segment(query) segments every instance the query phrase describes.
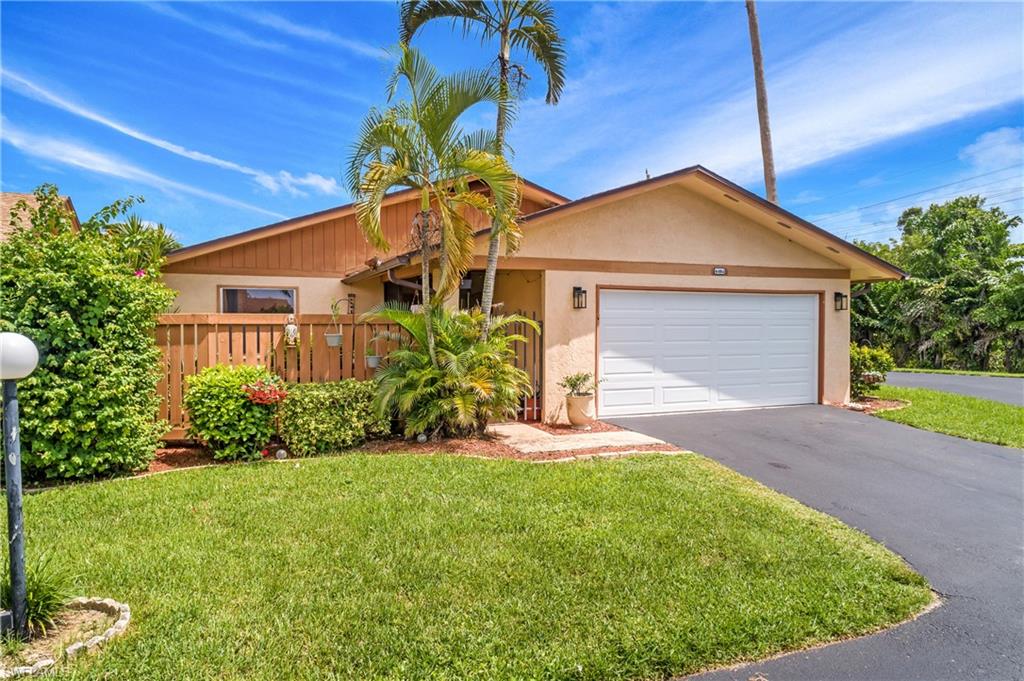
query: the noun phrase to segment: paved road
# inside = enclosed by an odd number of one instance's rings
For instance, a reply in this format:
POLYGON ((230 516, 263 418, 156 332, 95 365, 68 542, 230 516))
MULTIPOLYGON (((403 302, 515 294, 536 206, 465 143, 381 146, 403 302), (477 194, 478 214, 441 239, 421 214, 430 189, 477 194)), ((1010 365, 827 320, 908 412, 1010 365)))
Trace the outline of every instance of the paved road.
POLYGON ((914 621, 876 635, 733 670, 702 675, 699 679, 748 679, 758 673, 770 681, 805 679, 881 680, 886 679, 1024 679, 1024 451, 958 439, 823 405, 772 409, 612 419, 615 423, 702 453, 746 475, 864 531, 907 559, 945 598, 945 605, 914 621))
POLYGON ((897 386, 919 387, 979 397, 1020 406, 1024 406, 1024 378, 918 373, 889 372, 886 383, 897 386))

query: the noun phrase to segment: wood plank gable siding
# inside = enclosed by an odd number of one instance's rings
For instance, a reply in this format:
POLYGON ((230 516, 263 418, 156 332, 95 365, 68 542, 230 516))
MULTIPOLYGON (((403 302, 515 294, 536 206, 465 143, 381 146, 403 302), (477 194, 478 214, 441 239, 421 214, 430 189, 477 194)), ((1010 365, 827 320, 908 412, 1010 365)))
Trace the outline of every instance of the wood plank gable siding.
MULTIPOLYGON (((382 208, 382 226, 392 249, 386 253, 379 252, 366 241, 352 214, 279 234, 253 240, 167 265, 163 270, 167 273, 218 274, 253 274, 295 276, 342 276, 364 267, 367 260, 375 256, 383 260, 412 250, 410 229, 417 206, 416 201, 411 200, 382 208)), ((524 197, 521 210, 524 215, 544 209, 547 205, 524 197)), ((488 224, 482 215, 477 214, 472 221, 479 230, 488 224)))

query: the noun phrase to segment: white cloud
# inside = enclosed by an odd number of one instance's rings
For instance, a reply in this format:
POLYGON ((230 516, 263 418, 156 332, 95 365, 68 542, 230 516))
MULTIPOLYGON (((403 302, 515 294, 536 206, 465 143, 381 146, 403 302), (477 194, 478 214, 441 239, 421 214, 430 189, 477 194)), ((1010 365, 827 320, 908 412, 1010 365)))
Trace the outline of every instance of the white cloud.
POLYGON ((78 143, 25 131, 11 124, 7 119, 3 119, 0 134, 2 140, 26 154, 37 158, 70 166, 105 175, 141 183, 168 193, 184 193, 228 206, 247 210, 283 220, 287 216, 223 195, 163 177, 103 152, 90 149, 78 143))
POLYGON ((145 3, 147 7, 158 13, 222 38, 250 47, 278 52, 288 52, 288 47, 281 43, 273 41, 263 40, 235 27, 203 20, 199 20, 165 3, 155 2, 151 3, 145 3))
POLYGON ((283 189, 296 196, 308 195, 300 187, 304 186, 313 188, 324 194, 337 195, 342 193, 335 179, 308 172, 299 182, 288 171, 280 171, 276 174, 272 174, 208 154, 146 133, 64 98, 18 74, 6 69, 0 69, 3 79, 3 86, 36 100, 114 130, 125 135, 185 158, 243 174, 253 178, 257 183, 273 193, 283 189))
POLYGON ((973 169, 988 170, 1024 164, 1024 128, 1018 127, 1004 127, 983 134, 973 143, 965 147, 959 154, 960 159, 969 163, 973 169))
MULTIPOLYGON (((967 4, 879 5, 863 9, 816 40, 792 43, 779 36, 765 35, 768 95, 777 169, 781 175, 878 143, 962 118, 1021 99, 1022 59, 1019 6, 967 4)), ((690 25, 676 27, 686 38, 665 42, 663 34, 645 35, 645 42, 630 42, 622 33, 643 28, 630 22, 634 10, 626 6, 619 14, 620 23, 601 15, 601 23, 619 26, 601 45, 589 45, 585 71, 568 82, 563 100, 557 107, 544 107, 533 101, 524 103, 513 139, 526 173, 572 171, 570 182, 590 192, 642 179, 644 169, 656 174, 700 163, 738 182, 757 182, 761 174, 760 148, 749 52, 741 5, 733 15, 725 16, 736 5, 723 4, 708 8, 690 25)), ((768 5, 764 11, 799 13, 794 7, 768 5)))
POLYGON ((273 29, 290 36, 296 37, 306 40, 339 47, 355 55, 382 60, 388 59, 387 52, 380 48, 360 40, 344 37, 326 29, 300 24, 277 14, 265 11, 254 11, 244 10, 226 3, 220 8, 231 12, 261 26, 273 29))

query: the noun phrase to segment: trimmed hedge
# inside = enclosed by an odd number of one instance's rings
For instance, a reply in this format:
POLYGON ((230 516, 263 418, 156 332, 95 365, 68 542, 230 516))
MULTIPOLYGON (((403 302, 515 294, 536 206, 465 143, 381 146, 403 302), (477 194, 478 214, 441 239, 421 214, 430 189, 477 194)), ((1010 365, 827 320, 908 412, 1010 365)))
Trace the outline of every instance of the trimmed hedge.
POLYGON ((252 402, 244 387, 263 382, 277 383, 279 379, 263 366, 237 366, 217 365, 205 368, 197 374, 186 378, 187 389, 183 400, 190 418, 189 435, 204 440, 216 459, 258 459, 262 448, 267 444, 274 432, 275 405, 252 402))
POLYGON ((389 422, 377 415, 373 407, 376 385, 373 381, 348 379, 337 382, 289 385, 288 396, 280 405, 282 437, 291 452, 299 457, 337 452, 360 444, 367 439, 388 434, 389 422))

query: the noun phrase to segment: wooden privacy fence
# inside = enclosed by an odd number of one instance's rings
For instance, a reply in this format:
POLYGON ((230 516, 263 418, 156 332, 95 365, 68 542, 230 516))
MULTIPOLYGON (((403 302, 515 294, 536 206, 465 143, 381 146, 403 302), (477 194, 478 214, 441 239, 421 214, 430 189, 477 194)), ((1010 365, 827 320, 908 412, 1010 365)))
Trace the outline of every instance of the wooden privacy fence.
MULTIPOLYGON (((386 356, 398 342, 374 338, 386 332, 397 334, 400 330, 396 325, 359 322, 354 314, 339 316, 343 343, 338 347, 328 346, 324 334, 338 332, 329 315, 321 314, 296 315, 296 323, 299 329, 298 343, 290 347, 285 340, 284 330, 288 314, 176 314, 161 315, 155 333, 156 342, 162 353, 161 379, 157 388, 161 401, 158 418, 169 423, 168 441, 186 438, 188 418, 183 406, 186 377, 215 364, 242 365, 263 365, 287 381, 295 383, 326 382, 349 378, 362 379, 372 378, 374 370, 366 366, 367 348, 372 354, 386 356)), ((534 396, 525 400, 520 410, 520 418, 534 420, 540 417, 540 358, 542 354, 537 335, 527 328, 514 330, 530 338, 529 343, 519 348, 515 363, 529 373, 535 388, 534 396)))

